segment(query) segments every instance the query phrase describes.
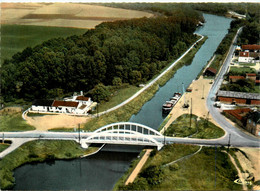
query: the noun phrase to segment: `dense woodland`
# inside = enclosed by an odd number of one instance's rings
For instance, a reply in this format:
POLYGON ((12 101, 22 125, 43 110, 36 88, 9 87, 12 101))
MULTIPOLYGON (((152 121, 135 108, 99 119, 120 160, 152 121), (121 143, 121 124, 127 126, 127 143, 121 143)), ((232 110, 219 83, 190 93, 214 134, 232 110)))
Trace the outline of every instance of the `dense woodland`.
MULTIPOLYGON (((65 39, 61 38, 52 39, 41 44, 33 48, 29 47, 13 56, 11 60, 5 60, 1 69, 1 93, 5 102, 13 101, 21 98, 30 101, 41 98, 50 98, 61 97, 68 93, 82 90, 89 93, 97 101, 108 100, 110 93, 107 87, 109 86, 120 87, 122 83, 127 83, 135 85, 146 82, 153 77, 172 60, 180 56, 197 38, 193 33, 199 21, 203 21, 202 13, 198 12, 197 10, 212 12, 216 14, 223 14, 229 9, 222 4, 206 6, 206 4, 129 4, 126 6, 135 6, 135 9, 152 11, 158 15, 153 18, 147 18, 133 19, 124 21, 108 22, 98 25, 95 29, 89 30, 82 36, 72 36, 65 39)), ((238 12, 247 14, 249 19, 242 21, 233 21, 230 26, 234 33, 237 27, 244 25, 244 30, 239 41, 241 43, 255 43, 259 42, 259 24, 259 14, 257 11, 257 6, 252 6, 251 12, 247 9, 248 5, 244 3, 238 12)), ((220 53, 224 53, 227 49, 232 39, 231 34, 226 43, 222 43, 216 52, 220 53)), ((240 6, 234 6, 235 11, 240 6)))
MULTIPOLYGON (((130 20, 103 23, 92 30, 88 30, 83 36, 72 36, 65 39, 63 38, 52 39, 41 44, 33 48, 28 47, 23 51, 14 55, 11 60, 6 60, 2 66, 1 79, 1 88, 5 101, 11 101, 17 98, 23 98, 27 100, 31 100, 41 98, 52 98, 70 92, 83 90, 85 92, 89 91, 97 94, 101 91, 106 91, 106 86, 111 85, 119 85, 122 83, 137 84, 145 82, 151 78, 167 65, 168 61, 176 58, 188 48, 197 38, 193 33, 199 20, 203 20, 200 14, 192 10, 180 10, 180 15, 176 16, 134 19, 130 20), (192 11, 191 17, 183 13, 187 11, 192 11)), ((107 99, 107 94, 98 99, 107 99)))

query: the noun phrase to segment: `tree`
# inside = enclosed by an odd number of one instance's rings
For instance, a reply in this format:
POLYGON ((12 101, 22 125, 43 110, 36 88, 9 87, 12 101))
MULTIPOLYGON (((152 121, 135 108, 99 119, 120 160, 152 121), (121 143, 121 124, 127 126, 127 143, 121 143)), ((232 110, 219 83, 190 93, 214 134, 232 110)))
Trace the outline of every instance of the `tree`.
POLYGON ((113 86, 120 87, 122 85, 122 81, 121 78, 117 77, 114 77, 114 78, 112 82, 113 86))
POLYGON ((108 101, 111 93, 108 88, 108 86, 107 88, 104 84, 100 83, 94 87, 89 93, 93 99, 94 101, 99 102, 104 101, 102 100, 107 101, 108 101))

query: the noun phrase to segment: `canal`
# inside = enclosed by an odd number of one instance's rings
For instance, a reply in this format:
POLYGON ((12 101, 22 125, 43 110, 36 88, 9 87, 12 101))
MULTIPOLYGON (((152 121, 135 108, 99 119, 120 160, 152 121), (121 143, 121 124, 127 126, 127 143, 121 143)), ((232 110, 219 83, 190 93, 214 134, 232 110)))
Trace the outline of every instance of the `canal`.
MULTIPOLYGON (((14 174, 16 183, 14 190, 111 190, 117 181, 125 172, 129 167, 132 160, 137 157, 141 148, 139 147, 117 146, 107 145, 97 154, 83 159, 67 160, 57 160, 52 163, 46 163, 28 164, 16 169, 14 174)), ((157 129, 162 122, 164 118, 162 115, 161 108, 162 104, 172 96, 174 92, 182 90, 182 82, 186 88, 194 80, 203 67, 207 64, 207 61, 211 58, 221 41, 227 33, 230 25, 231 19, 214 15, 204 14, 204 17, 206 22, 204 26, 197 29, 196 33, 209 37, 196 54, 191 64, 180 68, 170 80, 162 87, 160 87, 154 97, 144 105, 138 114, 132 116, 130 121, 144 124, 153 128, 157 129)))

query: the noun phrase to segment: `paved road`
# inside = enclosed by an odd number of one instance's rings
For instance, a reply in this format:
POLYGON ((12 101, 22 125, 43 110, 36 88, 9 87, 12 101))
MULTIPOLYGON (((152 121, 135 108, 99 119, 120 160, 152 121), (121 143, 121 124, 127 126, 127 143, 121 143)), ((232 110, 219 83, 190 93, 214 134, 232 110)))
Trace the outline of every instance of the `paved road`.
POLYGON ((230 48, 227 56, 219 73, 215 80, 207 98, 207 106, 210 113, 215 120, 227 133, 223 140, 227 142, 230 136, 230 141, 231 145, 256 145, 260 146, 259 141, 260 140, 255 137, 251 136, 241 131, 228 122, 222 114, 221 116, 219 109, 213 106, 215 98, 216 93, 218 90, 223 81, 223 78, 228 69, 230 63, 232 58, 232 56, 235 50, 235 46, 234 43, 236 43, 237 37, 237 36, 242 30, 242 28, 240 28, 237 33, 230 48))
MULTIPOLYGON (((166 137, 152 136, 159 142, 168 144, 173 143, 193 144, 210 146, 217 145, 221 145, 226 146, 230 143, 231 146, 240 147, 260 147, 259 139, 244 133, 229 123, 220 113, 218 109, 213 106, 215 95, 221 84, 223 80, 223 77, 228 68, 228 66, 231 60, 235 47, 233 44, 230 48, 228 55, 218 76, 217 76, 208 96, 207 101, 207 106, 212 116, 226 132, 226 134, 223 138, 207 140, 203 139, 185 138, 166 137), (230 142, 228 141, 230 137, 230 142)), ((11 152, 22 144, 28 141, 37 139, 58 140, 78 140, 79 136, 78 132, 53 132, 31 131, 25 132, 4 132, 0 133, 0 138, 5 137, 5 139, 12 139, 15 143, 0 154, 0 158, 11 152)), ((84 139, 93 134, 92 132, 85 132, 81 134, 81 139, 84 139)), ((234 42, 236 41, 236 35, 234 42)), ((240 29, 238 33, 242 30, 240 29)))

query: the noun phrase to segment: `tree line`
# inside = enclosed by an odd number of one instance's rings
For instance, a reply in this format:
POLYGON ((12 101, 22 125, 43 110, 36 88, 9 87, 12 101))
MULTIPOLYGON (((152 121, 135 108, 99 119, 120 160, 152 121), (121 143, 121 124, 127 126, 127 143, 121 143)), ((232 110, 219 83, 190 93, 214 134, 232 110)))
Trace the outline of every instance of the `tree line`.
POLYGON ((94 29, 87 31, 84 35, 78 36, 75 35, 67 38, 57 38, 49 40, 32 48, 29 47, 16 54, 9 60, 5 60, 1 69, 1 92, 5 101, 12 101, 19 98, 32 101, 31 100, 43 98, 53 98, 68 93, 82 90, 85 92, 98 92, 100 88, 104 90, 106 86, 113 85, 117 86, 123 83, 127 83, 135 85, 146 82, 167 65, 168 61, 179 57, 197 38, 193 33, 202 15, 191 9, 181 9, 178 15, 172 16, 159 16, 152 18, 144 18, 102 23, 94 29))

